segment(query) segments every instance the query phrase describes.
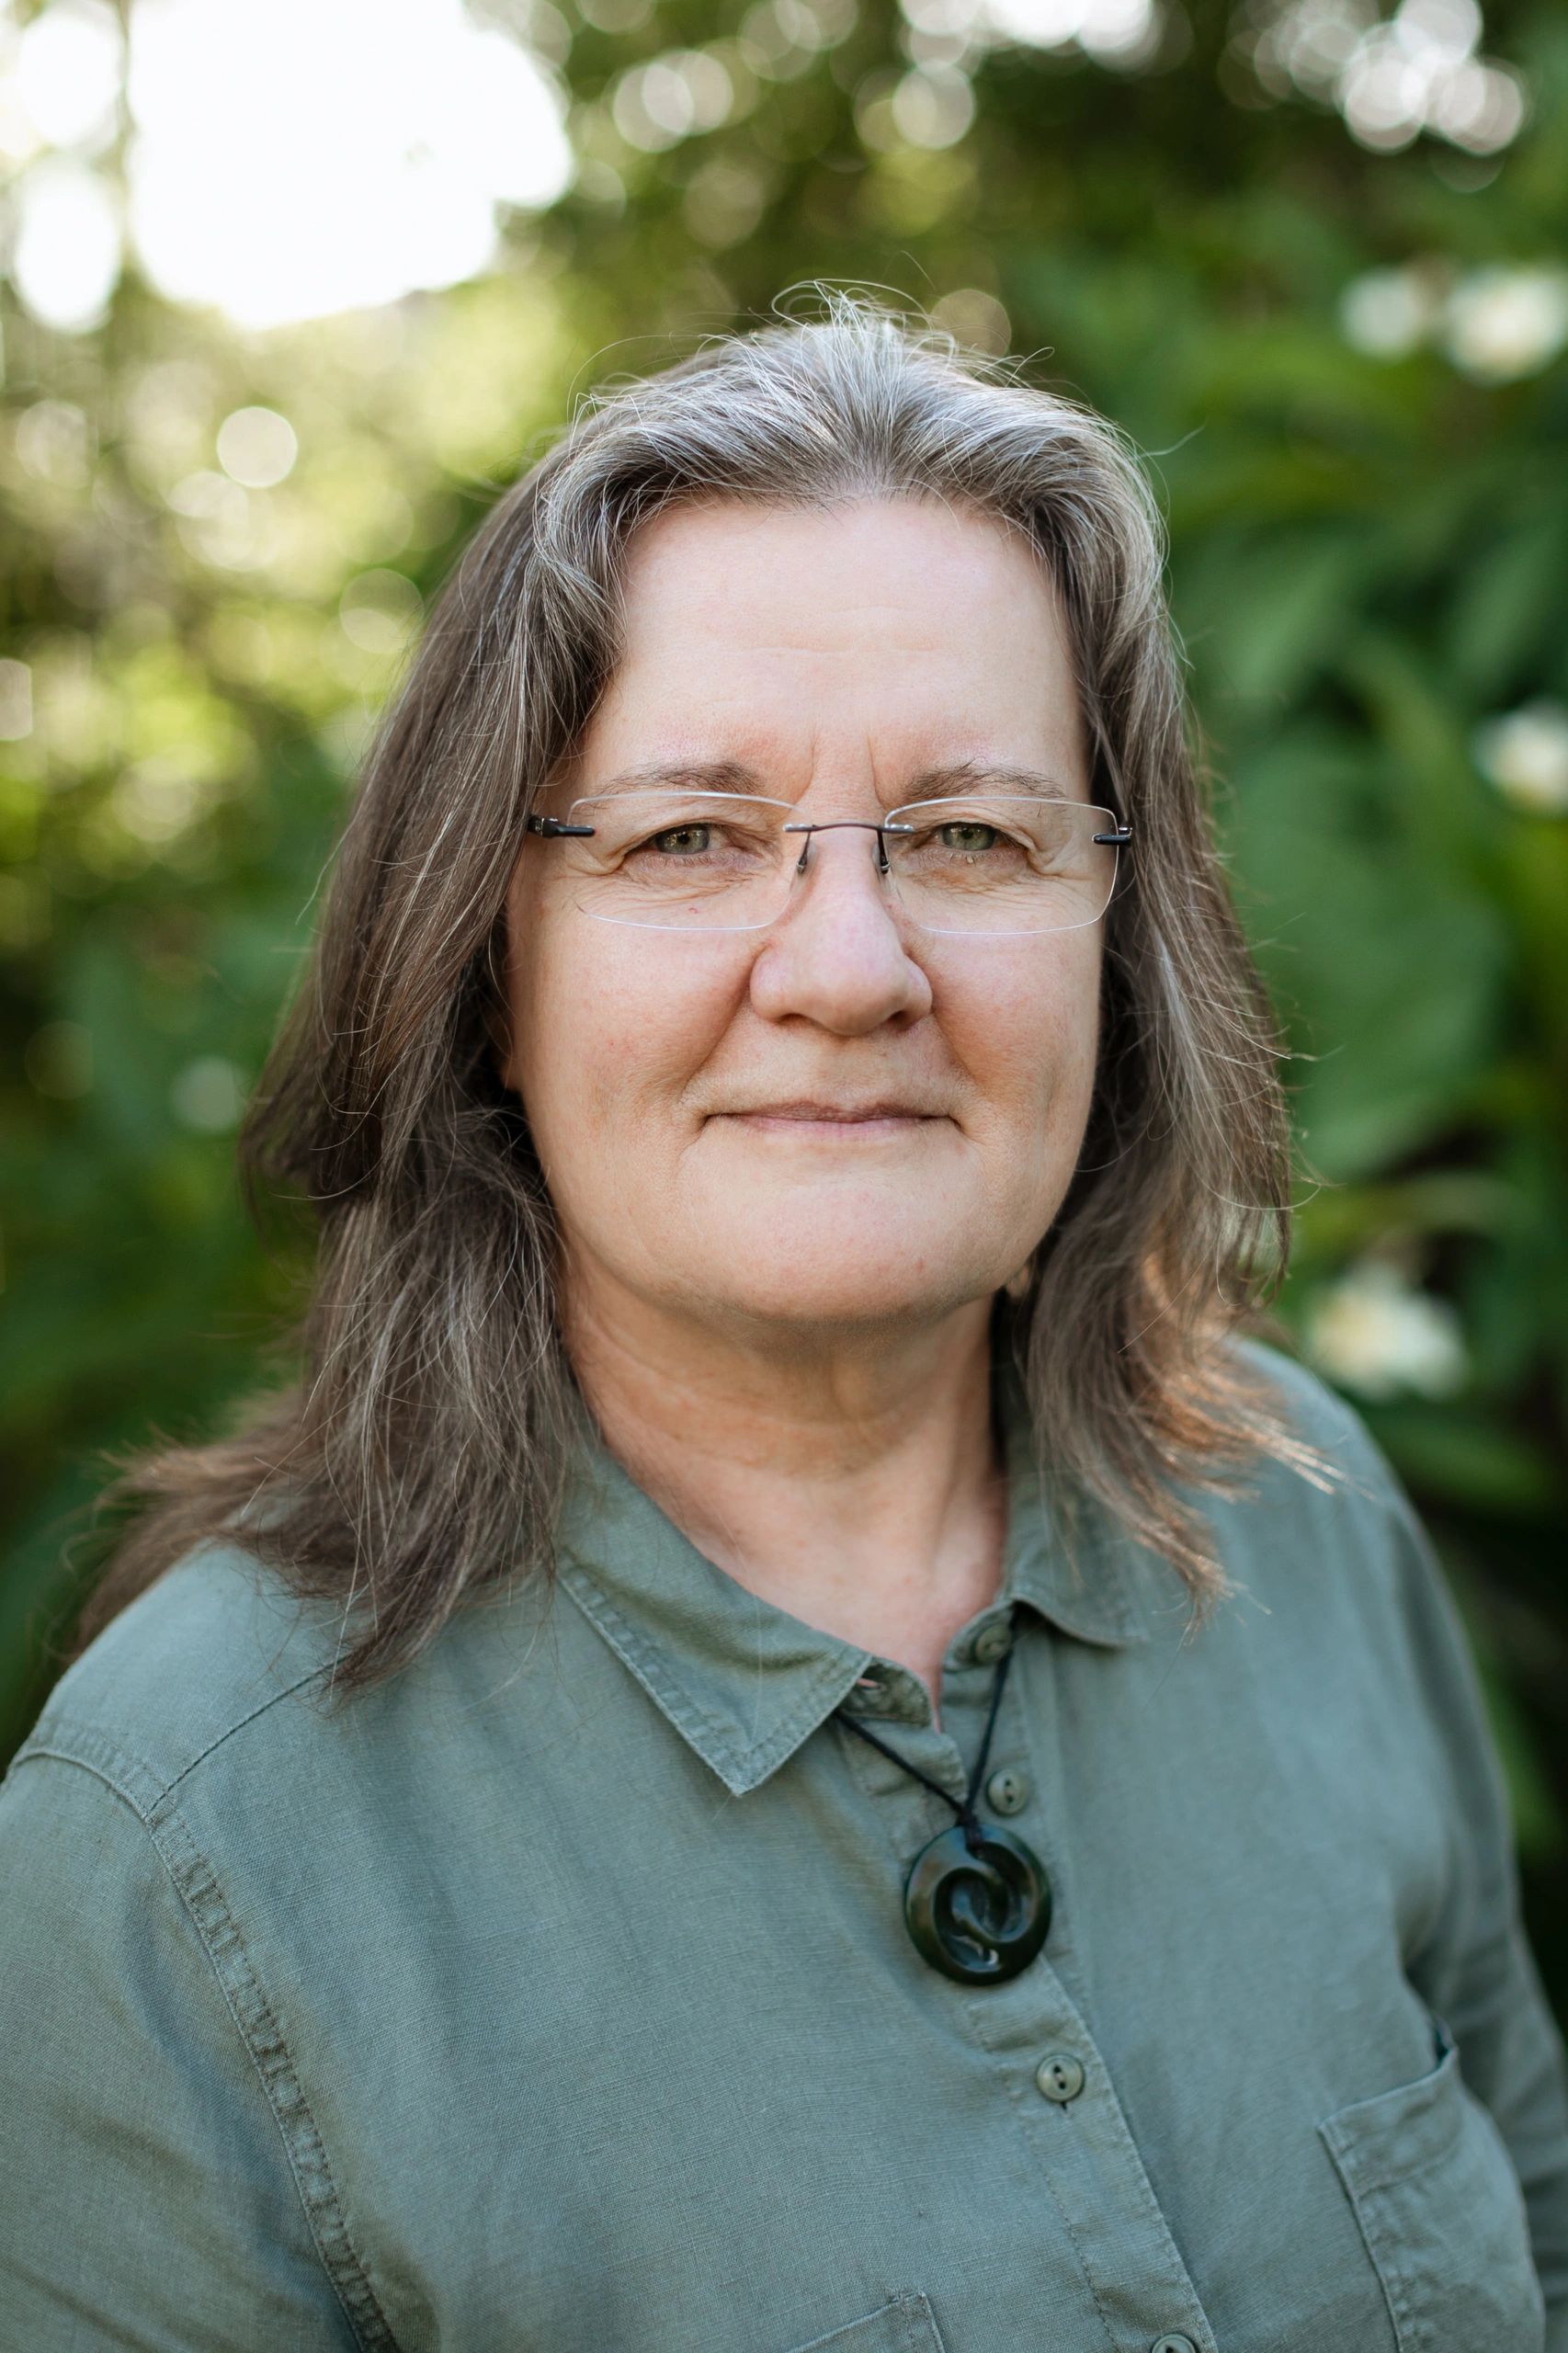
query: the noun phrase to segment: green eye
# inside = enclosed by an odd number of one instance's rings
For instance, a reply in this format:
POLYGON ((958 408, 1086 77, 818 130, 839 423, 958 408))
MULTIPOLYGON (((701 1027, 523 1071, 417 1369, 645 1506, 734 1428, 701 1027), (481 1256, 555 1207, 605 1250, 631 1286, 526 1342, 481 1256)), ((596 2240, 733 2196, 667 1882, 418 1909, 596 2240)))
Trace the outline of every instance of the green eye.
POLYGON ((711 847, 711 827, 705 824, 694 822, 662 832, 653 837, 653 845, 659 852, 675 857, 700 855, 711 847))
POLYGON ((980 854, 994 847, 999 838, 998 828, 977 821, 954 821, 939 828, 938 837, 942 847, 964 854, 980 854))

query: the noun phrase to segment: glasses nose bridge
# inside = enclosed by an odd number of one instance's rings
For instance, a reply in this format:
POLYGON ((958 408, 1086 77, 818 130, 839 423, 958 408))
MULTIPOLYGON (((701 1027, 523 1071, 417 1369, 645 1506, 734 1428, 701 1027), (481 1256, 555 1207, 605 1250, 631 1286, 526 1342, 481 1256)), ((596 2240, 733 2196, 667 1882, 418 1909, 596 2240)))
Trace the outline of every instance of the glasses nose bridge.
POLYGON ((807 871, 812 835, 819 832, 840 830, 866 830, 875 833, 878 872, 884 877, 891 871, 885 839, 889 833, 901 834, 910 829, 897 824, 890 824, 885 821, 856 820, 834 820, 788 823, 781 828, 786 835, 798 835, 803 836, 800 857, 793 870, 797 875, 807 871))

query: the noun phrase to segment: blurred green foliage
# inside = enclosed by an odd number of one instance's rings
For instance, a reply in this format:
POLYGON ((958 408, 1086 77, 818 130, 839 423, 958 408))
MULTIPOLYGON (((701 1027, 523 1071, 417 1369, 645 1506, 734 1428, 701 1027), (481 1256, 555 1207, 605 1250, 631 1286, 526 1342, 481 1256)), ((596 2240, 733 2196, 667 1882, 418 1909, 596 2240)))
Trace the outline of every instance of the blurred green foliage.
POLYGON ((1119 420, 1152 466, 1171 529, 1170 583, 1236 891, 1297 1056, 1291 1076, 1304 1148, 1298 1252, 1282 1317, 1368 1415, 1445 1551, 1481 1656, 1515 1799, 1531 1927, 1557 2002, 1568 2012, 1568 1916, 1559 1869, 1568 1802, 1564 1507, 1568 1356, 1568 378, 1560 247, 1568 218, 1568 21, 1553 6, 1495 6, 1484 39, 1529 93, 1524 128, 1494 156, 1426 132, 1379 149, 1358 139, 1334 105, 1256 67, 1264 11, 1167 8, 1158 49, 1136 62, 944 34, 940 8, 778 0, 745 11, 681 0, 582 0, 583 14, 511 12, 549 40, 583 168, 547 213, 512 216, 494 269, 451 290, 257 334, 164 299, 129 268, 101 324, 66 335, 8 305, 1 434, 0 937, 9 961, 3 1141, 5 1570, 0 1579, 0 1744, 21 1737, 54 1674, 59 1636, 106 1543, 89 1513, 108 1448, 214 1428, 304 1278, 298 1246, 260 1250, 237 1206, 231 1134, 297 962, 369 715, 394 679, 422 608, 484 507, 594 382, 661 365, 813 277, 880 286, 1119 420), (638 143, 638 68, 709 52, 727 58, 733 99, 715 127, 638 143), (289 420, 298 460, 274 486, 244 488, 219 460, 222 421, 258 405, 289 420))

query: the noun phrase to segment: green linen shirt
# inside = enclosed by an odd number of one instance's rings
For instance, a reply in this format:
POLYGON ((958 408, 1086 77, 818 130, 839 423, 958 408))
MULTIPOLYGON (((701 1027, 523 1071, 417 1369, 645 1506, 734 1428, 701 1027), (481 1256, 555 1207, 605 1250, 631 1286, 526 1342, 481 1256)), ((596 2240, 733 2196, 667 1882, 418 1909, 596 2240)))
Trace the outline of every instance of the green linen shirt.
POLYGON ((1012 1410, 1010 1516, 1003 1591, 948 1647, 939 1716, 911 1673, 760 1600, 703 1558, 605 1453, 587 1448, 563 1525, 559 1584, 522 1576, 465 1609, 411 1668, 343 1709, 321 1704, 339 1635, 332 1609, 293 1598, 237 1544, 197 1550, 121 1615, 62 1680, 0 1790, 0 2341, 9 2353, 1563 2353, 1568 2347, 1568 2115, 1562 2049, 1519 1924, 1504 1788, 1460 1624, 1425 1535, 1358 1417, 1284 1356, 1246 1343, 1255 1368, 1283 1385, 1298 1427, 1351 1474, 1333 1494, 1271 1465, 1211 1513, 1237 1595, 1196 1635, 1175 1573, 1101 1522, 1074 1577, 1012 1410), (901 1890, 912 1858, 953 1813, 839 1721, 846 1709, 957 1797, 978 1746, 1006 1623, 1017 1638, 994 1741, 990 1803, 1046 1862, 1056 1899, 1044 1952, 1010 1984, 960 1985, 926 1964, 905 1933, 901 1890))

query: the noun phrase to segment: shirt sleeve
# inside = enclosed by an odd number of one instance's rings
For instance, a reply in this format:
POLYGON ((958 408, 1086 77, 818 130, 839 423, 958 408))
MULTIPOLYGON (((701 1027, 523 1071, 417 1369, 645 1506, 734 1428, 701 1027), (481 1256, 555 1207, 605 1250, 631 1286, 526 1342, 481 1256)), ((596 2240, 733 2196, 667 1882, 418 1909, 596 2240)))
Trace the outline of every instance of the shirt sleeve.
POLYGON ((33 2353, 253 2353, 263 2344, 306 2353, 339 2353, 358 2341, 319 2257, 275 2116, 196 1926, 137 1810, 93 1770, 63 1757, 23 1753, 0 1790, 0 2296, 5 2341, 33 2353))
POLYGON ((1395 1476, 1380 1456, 1401 1568, 1403 1603, 1415 1656, 1445 1767, 1453 1848, 1445 1898, 1424 1945, 1408 1964, 1411 1982, 1453 2031, 1464 2080, 1495 2118, 1525 2193, 1533 2252, 1547 2309, 1546 2353, 1568 2353, 1568 2077, 1562 2042, 1522 1925, 1510 1810, 1504 1776, 1466 1631, 1434 1548, 1395 1476))

